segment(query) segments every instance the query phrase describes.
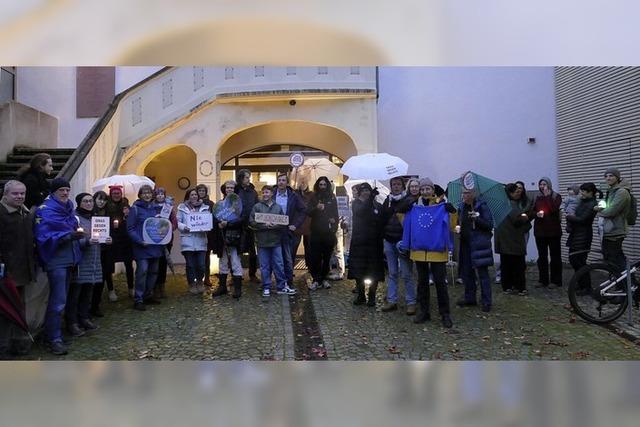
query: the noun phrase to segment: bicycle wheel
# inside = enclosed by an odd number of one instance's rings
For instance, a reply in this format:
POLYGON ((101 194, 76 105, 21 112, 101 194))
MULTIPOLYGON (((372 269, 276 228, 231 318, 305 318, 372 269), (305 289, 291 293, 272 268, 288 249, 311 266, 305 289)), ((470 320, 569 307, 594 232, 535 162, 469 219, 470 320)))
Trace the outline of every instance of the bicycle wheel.
POLYGON ((628 304, 626 280, 605 291, 613 296, 602 296, 601 291, 611 283, 615 281, 620 275, 613 266, 602 263, 584 266, 574 274, 569 284, 568 293, 570 303, 573 309, 580 317, 589 322, 597 324, 604 324, 612 322, 623 314, 628 304))

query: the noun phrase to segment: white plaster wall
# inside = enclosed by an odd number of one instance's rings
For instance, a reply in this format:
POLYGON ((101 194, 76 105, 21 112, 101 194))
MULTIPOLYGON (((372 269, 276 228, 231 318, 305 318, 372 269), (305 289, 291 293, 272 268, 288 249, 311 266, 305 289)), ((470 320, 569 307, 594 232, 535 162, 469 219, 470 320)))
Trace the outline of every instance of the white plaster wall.
POLYGON ((523 180, 529 189, 535 187, 540 176, 547 176, 557 182, 557 145, 555 137, 555 107, 553 67, 512 68, 479 68, 381 67, 378 110, 379 150, 397 154, 408 162, 410 172, 431 177, 434 181, 444 185, 467 170, 472 170, 504 182, 523 180), (527 144, 528 137, 536 137, 536 144, 527 144))
POLYGON ((120 66, 116 67, 115 82, 115 92, 116 94, 120 93, 139 82, 161 69, 164 68, 161 66, 120 66))
MULTIPOLYGON (((409 162, 409 173, 430 177, 435 182, 443 186, 469 169, 502 182, 524 181, 529 189, 535 189, 540 176, 548 176, 557 183, 557 146, 555 134, 554 70, 550 67, 500 68, 496 67, 480 68, 381 67, 379 71, 378 140, 379 151, 397 155, 409 162), (526 142, 528 137, 535 137, 537 142, 533 145, 526 142)), ((537 258, 534 239, 529 239, 528 260, 537 258)))
POLYGON ((16 101, 58 118, 58 136, 57 147, 62 148, 74 148, 78 146, 95 122, 95 118, 76 118, 76 67, 18 67, 17 76, 16 101))

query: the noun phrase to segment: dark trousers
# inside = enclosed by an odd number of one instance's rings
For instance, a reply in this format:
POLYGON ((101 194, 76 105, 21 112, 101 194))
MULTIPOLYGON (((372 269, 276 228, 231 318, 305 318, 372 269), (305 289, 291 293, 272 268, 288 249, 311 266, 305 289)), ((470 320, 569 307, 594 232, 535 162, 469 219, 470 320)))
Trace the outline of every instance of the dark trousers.
POLYGON ((561 247, 561 237, 535 237, 539 257, 538 257, 537 263, 539 272, 539 282, 545 286, 551 283, 561 286, 562 284, 562 270, 561 247), (550 275, 549 272, 549 265, 550 267, 550 275))
MULTIPOLYGON (((166 256, 164 255, 159 258, 158 273, 156 281, 156 285, 161 285, 166 283, 167 271, 168 266, 166 256)), ((166 248, 170 254, 172 247, 171 243, 167 245, 166 244, 166 248)))
POLYGON ((248 272, 250 277, 251 277, 255 276, 258 268, 258 259, 256 250, 255 245, 251 245, 249 248, 248 254, 249 266, 248 272))
MULTIPOLYGON (((569 254, 569 261, 575 272, 576 272, 580 269, 587 264, 588 251, 584 251, 576 254, 569 254)), ((583 275, 579 284, 579 288, 590 288, 591 286, 590 276, 587 274, 583 275)))
POLYGON ((93 288, 94 284, 90 283, 71 283, 67 296, 67 300, 65 308, 65 315, 67 327, 71 324, 80 322, 78 320, 85 320, 89 319, 89 311, 92 299, 93 288))
POLYGON ((310 252, 309 257, 310 264, 309 265, 309 271, 313 278, 314 282, 320 283, 325 280, 329 272, 331 256, 335 245, 335 240, 316 238, 311 237, 309 247, 310 252))
POLYGON ((461 275, 465 288, 465 300, 469 302, 476 302, 477 285, 476 276, 476 272, 479 279, 481 290, 481 304, 491 306, 492 304, 492 292, 488 270, 487 266, 475 268, 472 267, 471 249, 469 245, 465 243, 461 243, 460 248, 460 259, 461 275))
POLYGON ((526 266, 525 255, 517 255, 501 254, 500 259, 501 279, 502 289, 505 290, 514 289, 518 291, 526 290, 526 266))
POLYGON ((295 259, 299 246, 302 240, 304 251, 304 255, 305 263, 309 269, 310 264, 311 264, 309 255, 310 253, 310 240, 308 235, 294 235, 292 246, 292 257, 295 263, 295 259))
POLYGON ((602 248, 603 258, 606 262, 613 264, 620 272, 626 269, 626 258, 622 249, 622 245, 624 238, 617 238, 619 239, 612 240, 604 239, 602 244, 602 248))
MULTIPOLYGON (((126 277, 128 289, 134 289, 134 274, 133 261, 134 260, 131 259, 123 261, 125 268, 126 273, 126 277)), ((107 274, 103 274, 105 278, 105 281, 107 285, 107 289, 110 291, 114 289, 112 275, 111 273, 107 274)), ((112 266, 112 272, 115 266, 112 266)))
POLYGON ((417 301, 421 309, 425 312, 430 312, 430 296, 429 275, 432 274, 436 289, 439 314, 442 316, 450 314, 449 297, 447 287, 445 283, 446 273, 446 263, 442 262, 422 262, 416 261, 415 263, 418 276, 417 297, 417 301))

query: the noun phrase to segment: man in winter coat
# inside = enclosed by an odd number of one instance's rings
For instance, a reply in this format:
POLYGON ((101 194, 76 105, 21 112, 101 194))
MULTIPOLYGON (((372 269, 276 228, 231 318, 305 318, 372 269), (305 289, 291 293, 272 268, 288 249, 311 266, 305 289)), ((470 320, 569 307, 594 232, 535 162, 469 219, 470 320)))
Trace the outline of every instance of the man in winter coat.
POLYGON ((71 191, 69 182, 62 178, 57 178, 52 181, 51 188, 52 194, 37 208, 34 233, 36 240, 39 258, 47 273, 50 289, 50 293, 45 322, 45 331, 47 343, 51 352, 56 355, 62 355, 67 354, 67 348, 62 339, 61 318, 65 308, 73 268, 80 262, 81 254, 78 240, 84 238, 84 231, 79 229, 78 221, 75 215, 74 206, 69 197, 71 191))
POLYGON ((622 248, 622 244, 628 232, 628 224, 627 219, 631 205, 631 197, 630 188, 627 183, 622 181, 620 171, 616 168, 610 168, 605 171, 604 177, 609 187, 606 198, 606 208, 597 206, 593 209, 598 213, 598 217, 604 218, 603 225, 603 233, 602 250, 604 260, 613 264, 621 271, 626 268, 626 259, 622 248))
MULTIPOLYGON (((15 180, 10 180, 5 185, 2 199, 0 203, 0 263, 4 264, 4 275, 12 278, 17 288, 22 301, 25 302, 25 289, 36 280, 35 269, 35 251, 33 235, 33 217, 29 210, 24 205, 26 190, 25 184, 15 180)), ((0 317, 0 357, 10 351, 16 354, 26 354, 30 347, 30 340, 9 322, 0 317)))
POLYGON ((259 200, 258 194, 254 186, 250 181, 251 177, 251 172, 247 169, 241 169, 237 172, 236 179, 236 187, 235 192, 240 196, 242 204, 242 243, 239 255, 243 253, 248 253, 249 257, 249 279, 254 282, 258 282, 256 275, 258 263, 255 246, 255 236, 253 231, 249 225, 249 217, 253 207, 259 200))
POLYGON ((289 224, 287 229, 282 234, 282 243, 281 243, 284 266, 284 270, 288 286, 293 289, 293 262, 295 258, 295 253, 293 253, 293 247, 296 240, 294 232, 301 227, 306 217, 306 208, 304 202, 298 195, 288 184, 288 178, 286 174, 280 174, 277 179, 277 184, 274 189, 275 193, 274 200, 282 209, 283 213, 289 217, 289 224))
POLYGON ((397 177, 390 180, 391 193, 386 198, 382 206, 382 221, 384 225, 383 236, 383 246, 389 273, 387 287, 387 303, 382 307, 381 311, 386 312, 397 310, 398 306, 398 297, 397 295, 399 274, 403 278, 405 289, 406 315, 415 315, 416 311, 416 291, 415 282, 413 278, 413 263, 408 256, 400 254, 396 244, 402 239, 403 230, 401 221, 399 217, 398 208, 401 203, 406 197, 404 190, 404 183, 401 177, 397 177))
POLYGON ((256 214, 264 214, 283 215, 282 209, 278 204, 273 201, 273 188, 265 185, 262 189, 262 200, 254 205, 250 214, 250 225, 252 229, 256 231, 256 238, 262 279, 263 293, 263 297, 270 297, 271 279, 272 272, 275 274, 277 283, 276 285, 278 294, 294 295, 296 291, 288 286, 284 270, 281 242, 285 226, 278 225, 270 222, 266 223, 256 221, 256 214))
POLYGON ((464 189, 462 195, 463 201, 458 208, 458 222, 461 237, 460 242, 460 267, 465 288, 465 293, 463 298, 456 303, 460 307, 477 305, 476 294, 477 289, 476 280, 476 270, 480 279, 482 312, 489 312, 492 304, 491 284, 487 267, 493 265, 493 252, 491 243, 493 224, 493 220, 488 207, 484 201, 477 199, 474 190, 464 189))

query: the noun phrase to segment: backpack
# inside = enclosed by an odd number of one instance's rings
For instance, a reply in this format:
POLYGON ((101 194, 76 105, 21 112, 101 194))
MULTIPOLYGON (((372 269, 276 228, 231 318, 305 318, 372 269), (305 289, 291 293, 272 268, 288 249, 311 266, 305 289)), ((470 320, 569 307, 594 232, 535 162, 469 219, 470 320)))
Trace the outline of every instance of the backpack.
POLYGON ((638 211, 637 200, 631 192, 632 191, 629 191, 630 199, 630 204, 629 209, 627 215, 627 221, 628 225, 635 225, 637 221, 638 211))

